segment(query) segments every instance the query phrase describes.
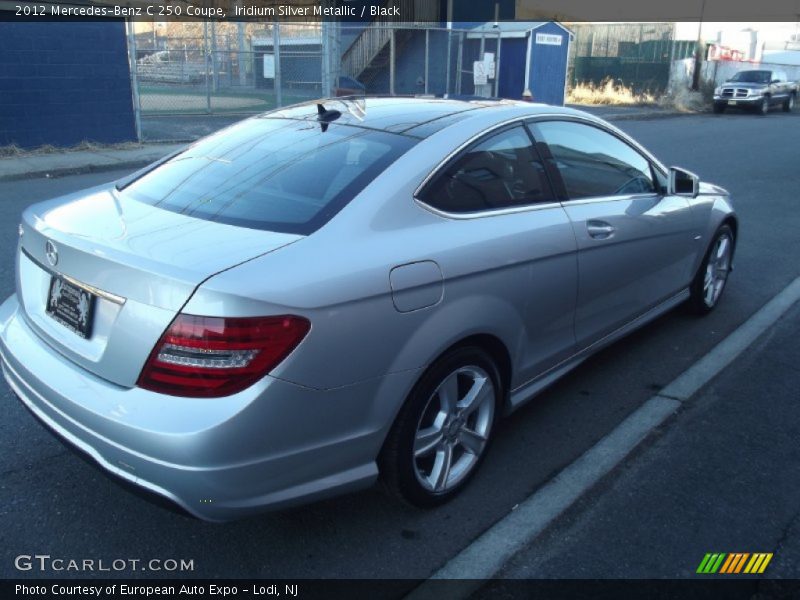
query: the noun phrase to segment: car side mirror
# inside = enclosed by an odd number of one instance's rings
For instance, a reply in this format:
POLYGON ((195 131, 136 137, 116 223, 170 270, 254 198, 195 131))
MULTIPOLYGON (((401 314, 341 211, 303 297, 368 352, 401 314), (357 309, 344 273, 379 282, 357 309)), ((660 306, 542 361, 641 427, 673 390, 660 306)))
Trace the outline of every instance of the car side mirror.
POLYGON ((776 84, 781 82, 782 81, 778 79, 774 79, 770 81, 770 84, 776 84))
POLYGON ((669 167, 668 192, 669 195, 675 195, 688 196, 694 198, 698 196, 699 192, 699 177, 693 173, 677 167, 669 167))

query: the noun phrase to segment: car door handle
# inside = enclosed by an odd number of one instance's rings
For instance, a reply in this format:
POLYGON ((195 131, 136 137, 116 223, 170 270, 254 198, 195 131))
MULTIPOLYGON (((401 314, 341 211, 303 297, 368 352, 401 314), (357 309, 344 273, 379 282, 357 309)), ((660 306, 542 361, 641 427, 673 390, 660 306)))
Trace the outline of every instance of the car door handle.
POLYGON ((613 236, 616 230, 613 226, 606 222, 602 221, 587 221, 587 231, 591 238, 598 239, 607 239, 613 236))

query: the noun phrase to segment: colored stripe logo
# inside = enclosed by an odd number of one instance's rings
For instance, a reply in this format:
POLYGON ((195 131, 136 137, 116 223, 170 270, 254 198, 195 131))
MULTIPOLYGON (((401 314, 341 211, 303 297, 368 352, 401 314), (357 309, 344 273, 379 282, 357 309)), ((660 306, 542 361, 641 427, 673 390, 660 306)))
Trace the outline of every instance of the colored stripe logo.
POLYGON ((773 553, 707 553, 696 570, 697 574, 738 574, 742 573, 749 574, 762 574, 773 557, 773 553))

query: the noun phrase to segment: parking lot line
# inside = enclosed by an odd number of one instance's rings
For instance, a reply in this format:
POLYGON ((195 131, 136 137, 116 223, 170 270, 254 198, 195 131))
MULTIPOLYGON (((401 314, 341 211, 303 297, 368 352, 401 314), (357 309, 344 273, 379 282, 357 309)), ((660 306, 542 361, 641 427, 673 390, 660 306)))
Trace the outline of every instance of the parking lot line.
POLYGON ((467 597, 501 569, 512 556, 529 544, 560 515, 632 452, 647 435, 677 411, 683 401, 687 400, 731 363, 800 299, 800 277, 798 277, 710 351, 630 415, 619 425, 585 453, 451 559, 445 565, 409 594, 408 598, 419 600, 438 597, 441 591, 435 580, 463 580, 448 588, 448 596, 459 598, 467 597))

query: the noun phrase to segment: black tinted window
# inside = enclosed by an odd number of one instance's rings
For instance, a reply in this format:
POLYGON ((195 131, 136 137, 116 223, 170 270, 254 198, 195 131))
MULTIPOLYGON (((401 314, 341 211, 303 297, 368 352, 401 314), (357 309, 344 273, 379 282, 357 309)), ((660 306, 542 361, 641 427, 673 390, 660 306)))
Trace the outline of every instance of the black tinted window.
POLYGON ((592 197, 652 193, 656 190, 649 161, 630 146, 616 137, 598 128, 578 123, 553 121, 537 123, 537 128, 544 141, 548 146, 565 185, 568 196, 572 199, 592 197))
POLYGON ((255 118, 246 121, 206 138, 124 188, 122 194, 158 207, 206 220, 282 232, 307 234, 320 227, 389 165, 415 143, 411 138, 378 131, 331 124, 324 133, 318 122, 283 119, 255 118))
POLYGON ((425 192, 423 199, 426 203, 440 210, 455 213, 467 213, 526 205, 554 200, 540 158, 531 145, 530 138, 522 127, 516 127, 489 137, 471 148, 438 176, 425 192))

